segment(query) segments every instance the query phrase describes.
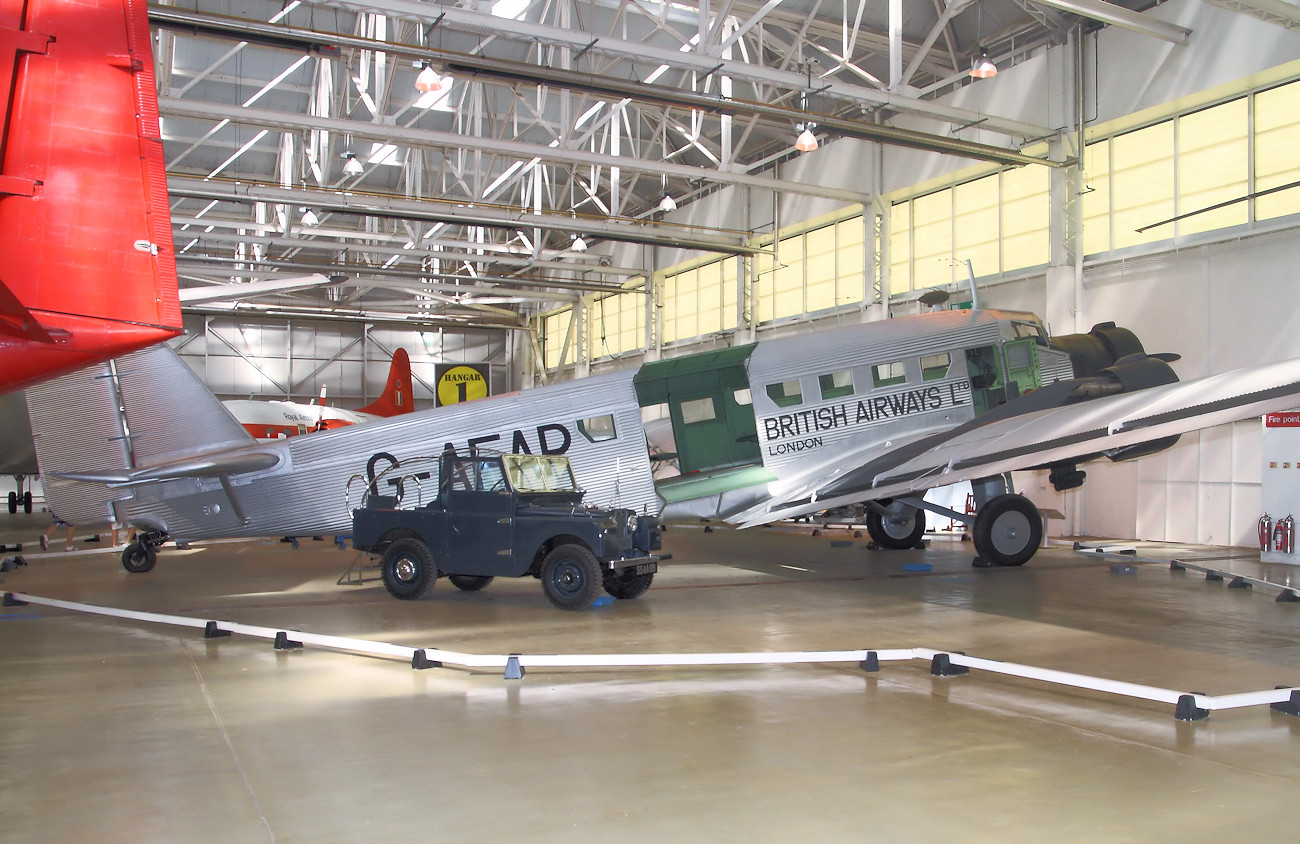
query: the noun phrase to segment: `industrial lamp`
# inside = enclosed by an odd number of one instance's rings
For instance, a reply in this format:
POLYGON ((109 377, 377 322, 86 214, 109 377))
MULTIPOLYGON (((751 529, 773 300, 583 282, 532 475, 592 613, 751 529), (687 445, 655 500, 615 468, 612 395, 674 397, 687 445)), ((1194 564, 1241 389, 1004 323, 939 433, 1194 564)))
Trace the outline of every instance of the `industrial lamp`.
POLYGON ((585 252, 587 249, 587 244, 580 234, 573 237, 571 245, 572 251, 579 252, 585 252))
POLYGON ((801 130, 795 142, 795 149, 801 152, 808 152, 816 150, 819 146, 818 142, 812 130, 816 127, 816 123, 810 123, 806 124, 797 124, 796 128, 801 130))
POLYGON ((970 77, 982 79, 992 77, 997 75, 998 71, 995 64, 989 58, 986 50, 981 50, 980 57, 972 57, 972 64, 969 74, 970 77))
POLYGON ((320 219, 311 208, 304 208, 301 221, 304 226, 315 227, 320 225, 320 219))
POLYGON ((343 152, 341 156, 345 161, 343 168, 343 173, 349 176, 357 176, 363 174, 364 167, 351 150, 343 152))
POLYGON ((422 69, 418 75, 415 84, 416 90, 422 93, 427 93, 440 91, 444 85, 442 78, 429 62, 426 61, 422 63, 422 69))

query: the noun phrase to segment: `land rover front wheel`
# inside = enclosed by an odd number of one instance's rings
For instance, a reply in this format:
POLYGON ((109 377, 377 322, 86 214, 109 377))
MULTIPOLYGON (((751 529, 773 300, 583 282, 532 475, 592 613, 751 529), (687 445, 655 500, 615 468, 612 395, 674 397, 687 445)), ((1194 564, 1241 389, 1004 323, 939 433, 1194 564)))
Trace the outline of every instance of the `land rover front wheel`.
POLYGON ((584 546, 576 544, 565 544, 557 547, 548 553, 543 563, 541 580, 546 597, 556 607, 567 610, 583 610, 591 606, 602 588, 603 578, 599 563, 593 553, 584 546))

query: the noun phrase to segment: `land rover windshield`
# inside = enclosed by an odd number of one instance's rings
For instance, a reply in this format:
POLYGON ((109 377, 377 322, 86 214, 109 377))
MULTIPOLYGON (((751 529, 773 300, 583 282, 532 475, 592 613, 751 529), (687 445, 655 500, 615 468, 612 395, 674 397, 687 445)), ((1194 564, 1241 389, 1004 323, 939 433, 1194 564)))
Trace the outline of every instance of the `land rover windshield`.
POLYGON ((507 476, 513 489, 520 493, 544 493, 548 492, 571 493, 579 491, 574 478, 568 458, 560 456, 511 454, 502 456, 507 476))

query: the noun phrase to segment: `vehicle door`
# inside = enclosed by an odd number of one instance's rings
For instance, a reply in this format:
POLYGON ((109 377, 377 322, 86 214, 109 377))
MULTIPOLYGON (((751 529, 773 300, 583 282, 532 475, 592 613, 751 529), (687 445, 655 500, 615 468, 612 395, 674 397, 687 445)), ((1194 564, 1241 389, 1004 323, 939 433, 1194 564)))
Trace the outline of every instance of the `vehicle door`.
POLYGON ((496 576, 510 573, 514 529, 515 499, 506 481, 500 457, 484 457, 456 458, 445 463, 449 470, 444 495, 448 526, 446 562, 440 564, 446 574, 474 574, 496 576))

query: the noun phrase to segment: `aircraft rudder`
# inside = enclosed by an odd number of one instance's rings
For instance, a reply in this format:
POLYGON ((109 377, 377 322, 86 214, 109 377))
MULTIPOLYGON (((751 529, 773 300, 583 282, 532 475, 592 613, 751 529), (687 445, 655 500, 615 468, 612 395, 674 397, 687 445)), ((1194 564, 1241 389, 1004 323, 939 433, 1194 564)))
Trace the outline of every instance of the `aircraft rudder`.
POLYGON ((400 346, 394 353, 384 391, 376 401, 364 407, 359 408, 359 412, 388 417, 413 412, 412 383, 411 367, 408 353, 400 346))

